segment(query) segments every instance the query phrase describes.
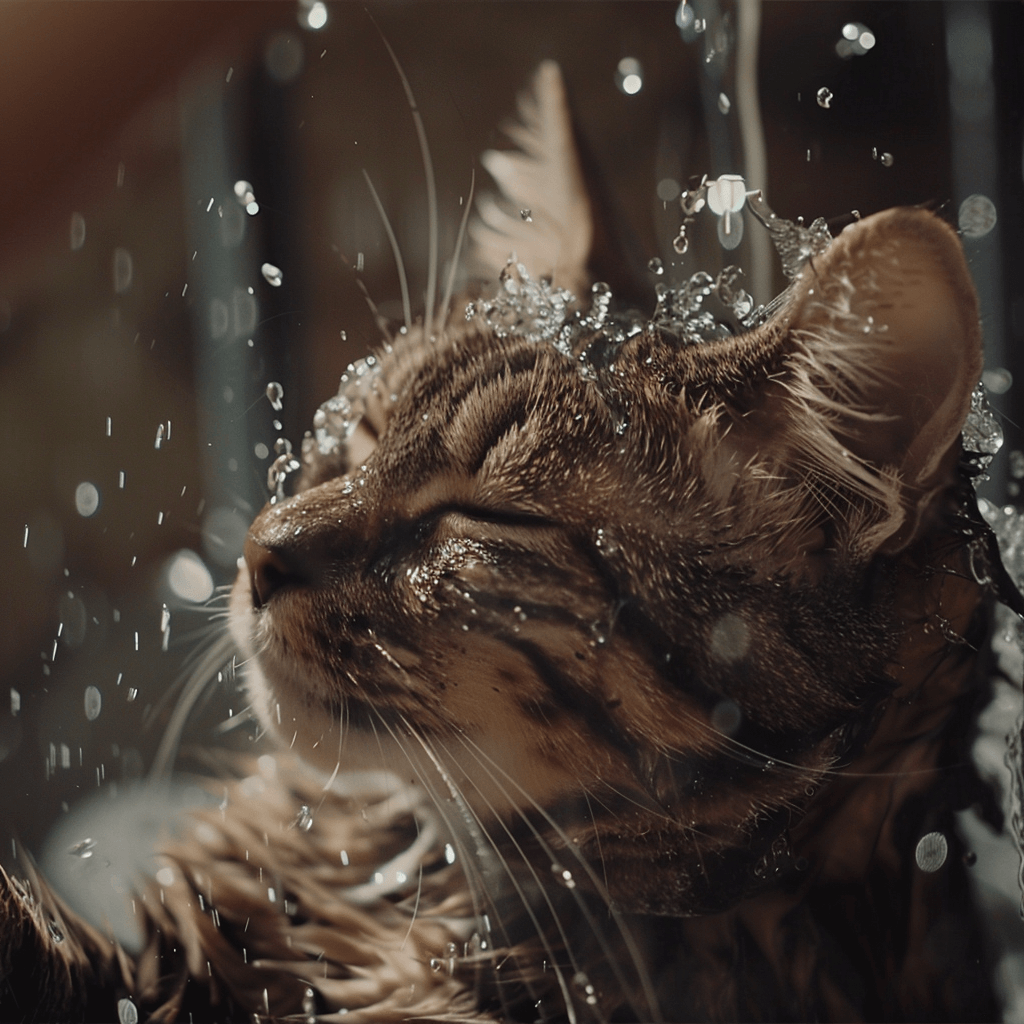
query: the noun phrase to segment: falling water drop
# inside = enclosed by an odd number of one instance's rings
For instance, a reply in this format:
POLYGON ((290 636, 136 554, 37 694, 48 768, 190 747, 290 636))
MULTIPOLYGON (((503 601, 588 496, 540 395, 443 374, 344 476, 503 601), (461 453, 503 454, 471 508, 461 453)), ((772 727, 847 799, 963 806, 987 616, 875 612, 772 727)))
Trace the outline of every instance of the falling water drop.
POLYGON ((284 390, 282 385, 276 381, 272 381, 266 385, 266 395, 271 404, 272 408, 276 411, 282 410, 283 406, 283 402, 284 390))
POLYGON ((664 266, 662 261, 660 258, 654 257, 648 262, 647 266, 649 271, 658 276, 664 275, 664 266))
POLYGON ((894 158, 890 152, 883 152, 880 157, 880 161, 883 166, 887 168, 893 166, 894 158))
POLYGON ((261 267, 261 272, 266 281, 274 287, 280 287, 283 282, 283 273, 278 267, 268 262, 264 262, 261 267))
POLYGON ((818 105, 824 109, 830 109, 831 103, 833 98, 833 94, 828 88, 823 86, 817 90, 816 97, 818 105))

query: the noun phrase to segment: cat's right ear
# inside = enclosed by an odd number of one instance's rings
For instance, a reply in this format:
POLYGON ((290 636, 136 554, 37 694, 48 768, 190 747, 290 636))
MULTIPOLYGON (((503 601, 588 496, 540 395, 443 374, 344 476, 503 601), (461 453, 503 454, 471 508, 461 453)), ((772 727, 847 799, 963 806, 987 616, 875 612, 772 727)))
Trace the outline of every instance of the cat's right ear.
POLYGON ((519 149, 505 151, 489 150, 481 156, 482 163, 500 189, 500 197, 486 194, 478 198, 476 215, 468 227, 472 244, 470 263, 483 279, 496 280, 512 252, 534 278, 550 275, 555 285, 581 296, 588 285, 587 265, 594 235, 593 214, 575 144, 566 92, 558 64, 548 59, 539 65, 529 89, 518 97, 519 121, 506 127, 505 132, 519 149))

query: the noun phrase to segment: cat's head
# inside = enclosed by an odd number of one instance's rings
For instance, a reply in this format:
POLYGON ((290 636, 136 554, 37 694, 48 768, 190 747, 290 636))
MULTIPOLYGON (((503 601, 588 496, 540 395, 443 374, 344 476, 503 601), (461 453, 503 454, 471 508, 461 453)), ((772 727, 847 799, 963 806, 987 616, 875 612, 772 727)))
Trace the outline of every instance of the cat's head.
POLYGON ((892 616, 894 558, 927 537, 949 510, 960 432, 981 367, 977 306, 957 238, 939 219, 922 210, 895 210, 855 223, 805 266, 773 318, 747 333, 693 345, 657 325, 578 321, 567 345, 456 316, 435 338, 414 327, 352 370, 318 417, 295 496, 269 504, 252 526, 232 600, 234 632, 246 655, 253 703, 266 726, 328 772, 344 761, 383 764, 432 788, 439 802, 493 838, 506 828, 517 849, 585 878, 591 863, 614 901, 632 910, 694 914, 726 904, 749 886, 757 863, 819 782, 870 729, 877 707, 894 686, 889 670, 901 640, 892 616))

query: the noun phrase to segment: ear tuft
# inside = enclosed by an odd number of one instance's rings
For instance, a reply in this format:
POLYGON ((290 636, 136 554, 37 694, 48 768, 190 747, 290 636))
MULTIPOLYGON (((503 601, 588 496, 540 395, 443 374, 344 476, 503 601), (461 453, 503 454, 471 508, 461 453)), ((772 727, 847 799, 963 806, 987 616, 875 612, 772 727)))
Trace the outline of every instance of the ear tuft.
POLYGON ((534 278, 551 274, 555 284, 579 295, 587 285, 586 265, 593 238, 591 211, 576 151, 564 85, 558 64, 549 60, 539 65, 530 90, 519 97, 519 122, 504 129, 519 151, 485 151, 481 160, 501 191, 500 199, 485 194, 477 201, 477 213, 469 227, 477 272, 495 280, 513 251, 534 278))
POLYGON ((883 474, 895 474, 902 492, 900 502, 909 519, 890 544, 909 540, 925 506, 951 481, 956 445, 983 365, 977 300, 957 235, 944 222, 922 209, 894 209, 850 225, 820 258, 804 268, 795 286, 789 330, 794 347, 790 363, 796 371, 790 391, 806 407, 823 416, 836 439, 856 457, 883 474))

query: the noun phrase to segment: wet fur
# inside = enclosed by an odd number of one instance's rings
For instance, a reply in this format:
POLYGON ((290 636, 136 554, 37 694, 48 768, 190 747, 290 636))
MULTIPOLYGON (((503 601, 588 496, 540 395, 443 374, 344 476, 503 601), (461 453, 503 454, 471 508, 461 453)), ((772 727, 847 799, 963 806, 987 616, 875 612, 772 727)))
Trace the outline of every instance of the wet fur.
MULTIPOLYGON (((95 965, 169 1020, 187 1005, 218 1005, 218 1012, 299 1013, 308 983, 319 1011, 363 1006, 366 1021, 452 1014, 513 1019, 989 1019, 996 1012, 951 814, 986 795, 965 763, 974 714, 985 693, 985 648, 999 559, 976 510, 959 435, 981 367, 977 306, 955 234, 926 211, 896 209, 856 223, 804 269, 769 322, 735 338, 689 346, 652 323, 626 338, 582 320, 570 355, 514 331, 502 338, 457 302, 448 321, 390 333, 372 365, 341 385, 354 427, 340 445, 307 443, 295 496, 270 504, 254 522, 232 599, 233 633, 246 658, 250 690, 260 720, 328 779, 326 787, 292 767, 253 794, 240 788, 189 847, 171 851, 182 886, 151 914, 150 948, 134 965, 97 946, 91 932, 68 931, 95 965), (440 829, 417 878, 362 918, 346 904, 343 887, 361 881, 430 819, 440 829), (338 767, 392 769, 407 805, 357 839, 362 789, 331 790, 338 767), (913 865, 916 840, 932 829, 946 834, 951 850, 943 872, 926 876, 913 865), (444 965, 443 944, 483 925, 485 945, 444 965), (291 912, 265 902, 264 866, 296 900, 291 912), (331 851, 342 841, 362 851, 356 874, 341 872, 331 851), (321 801, 309 835, 289 822, 297 804, 321 801), (394 968, 380 953, 417 931, 394 968), (265 951, 259 969, 237 950, 247 942, 265 951), (229 925, 214 929, 200 892, 229 925), (454 868, 439 860, 445 840, 458 852, 454 868)), ((568 120, 557 72, 546 65, 517 141, 530 159, 489 162, 512 207, 545 208, 527 173, 565 143, 568 120)), ((565 160, 554 162, 576 215, 548 214, 526 268, 579 288, 586 280, 588 202, 565 160)), ((494 233, 509 227, 490 204, 474 228, 473 260, 496 276, 494 233)), ((6 902, 27 942, 43 928, 30 920, 34 899, 9 888, 6 902)), ((22 954, 11 939, 0 951, 7 972, 22 954)))

